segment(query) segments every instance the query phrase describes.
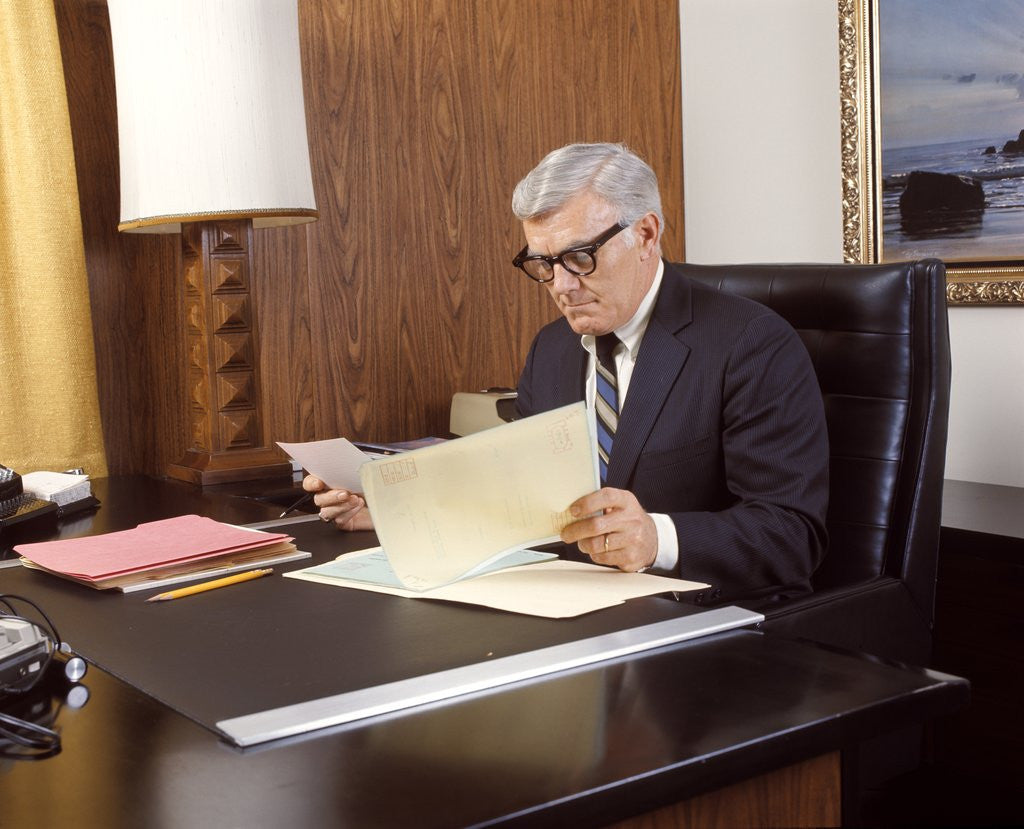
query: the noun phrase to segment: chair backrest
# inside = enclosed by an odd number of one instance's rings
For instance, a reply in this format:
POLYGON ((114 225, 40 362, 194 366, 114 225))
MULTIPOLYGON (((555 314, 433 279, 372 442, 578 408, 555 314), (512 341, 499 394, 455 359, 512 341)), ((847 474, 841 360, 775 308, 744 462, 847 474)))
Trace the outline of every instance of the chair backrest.
POLYGON ((873 265, 758 264, 734 265, 683 265, 691 279, 755 300, 775 310, 798 331, 812 359, 823 397, 830 442, 829 551, 813 578, 815 589, 839 587, 887 575, 902 580, 929 621, 933 615, 950 386, 950 358, 945 291, 945 267, 939 260, 873 265))

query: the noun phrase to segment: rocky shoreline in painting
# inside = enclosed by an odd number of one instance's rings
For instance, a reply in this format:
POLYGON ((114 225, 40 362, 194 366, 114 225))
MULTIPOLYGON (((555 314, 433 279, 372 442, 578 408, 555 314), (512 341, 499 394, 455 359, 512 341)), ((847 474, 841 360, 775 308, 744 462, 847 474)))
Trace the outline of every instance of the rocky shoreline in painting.
POLYGON ((1019 259, 1024 251, 1024 129, 1016 134, 990 134, 971 139, 925 145, 882 147, 882 230, 884 253, 887 257, 915 258, 926 255, 984 261, 1009 258, 1019 259))
MULTIPOLYGON (((929 228, 948 229, 953 224, 962 228, 981 222, 986 205, 985 189, 981 178, 961 172, 945 172, 930 170, 914 169, 905 174, 903 189, 898 202, 901 219, 905 230, 917 234, 927 232, 929 228)), ((1007 140, 999 150, 995 144, 990 144, 982 151, 982 155, 991 156, 995 155, 1012 156, 1024 154, 1024 130, 1020 130, 1018 137, 1007 140)))

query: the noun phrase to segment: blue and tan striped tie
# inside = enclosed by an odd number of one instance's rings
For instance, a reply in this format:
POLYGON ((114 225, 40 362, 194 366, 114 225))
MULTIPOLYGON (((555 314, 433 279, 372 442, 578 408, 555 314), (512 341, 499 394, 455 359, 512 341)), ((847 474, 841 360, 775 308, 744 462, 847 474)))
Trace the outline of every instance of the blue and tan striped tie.
POLYGON ((595 408, 597 428, 600 478, 602 486, 606 483, 608 466, 614 437, 617 427, 619 407, 618 403, 617 376, 613 353, 619 341, 613 332, 596 337, 596 351, 597 355, 595 408))

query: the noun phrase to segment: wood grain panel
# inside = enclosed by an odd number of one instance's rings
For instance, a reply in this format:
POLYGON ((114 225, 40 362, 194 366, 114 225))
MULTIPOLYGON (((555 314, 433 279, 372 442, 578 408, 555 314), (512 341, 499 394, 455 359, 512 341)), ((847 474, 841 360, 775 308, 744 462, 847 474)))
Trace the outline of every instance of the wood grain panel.
POLYGON ((264 419, 270 440, 302 441, 315 439, 311 365, 311 348, 307 255, 307 234, 304 226, 265 229, 254 232, 253 260, 254 264, 253 285, 259 317, 260 332, 261 382, 263 387, 264 419))
POLYGON ((110 475, 135 471, 158 472, 184 449, 187 428, 181 290, 178 278, 180 240, 175 236, 119 234, 118 152, 115 92, 109 22, 105 0, 56 0, 55 6, 62 53, 74 147, 96 353, 100 409, 110 475))
MULTIPOLYGON (((649 160, 661 179, 666 217, 665 255, 682 258, 682 171, 677 0, 417 0, 382 0, 372 3, 299 0, 307 123, 320 221, 311 225, 256 233, 254 286, 260 328, 265 417, 272 440, 304 440, 345 435, 355 439, 391 440, 446 432, 451 394, 492 385, 513 385, 534 332, 557 313, 546 292, 512 269, 509 259, 522 244, 522 232, 508 208, 513 185, 549 150, 570 141, 623 140, 649 160)), ((159 474, 186 446, 184 358, 176 239, 118 234, 116 118, 109 26, 104 0, 56 0, 75 145, 99 367, 101 409, 111 471, 159 474)))
POLYGON ((832 827, 841 825, 841 773, 839 752, 834 752, 755 777, 612 825, 609 829, 687 829, 694 826, 703 829, 732 829, 736 827, 832 827))
MULTIPOLYGON (((676 4, 671 2, 480 2, 459 5, 441 1, 378 3, 354 13, 350 5, 303 3, 303 38, 309 110, 333 114, 312 151, 321 219, 311 231, 310 284, 314 342, 325 347, 313 356, 318 434, 352 434, 384 440, 444 431, 452 393, 494 384, 513 385, 533 332, 556 313, 545 293, 513 270, 507 262, 523 241, 508 207, 513 184, 548 150, 574 140, 623 140, 654 161, 663 180, 670 233, 681 226, 681 155, 676 4), (348 86, 321 80, 349 76, 348 86), (340 167, 348 189, 338 185, 340 167)), ((681 232, 667 240, 668 255, 681 254, 681 232)))

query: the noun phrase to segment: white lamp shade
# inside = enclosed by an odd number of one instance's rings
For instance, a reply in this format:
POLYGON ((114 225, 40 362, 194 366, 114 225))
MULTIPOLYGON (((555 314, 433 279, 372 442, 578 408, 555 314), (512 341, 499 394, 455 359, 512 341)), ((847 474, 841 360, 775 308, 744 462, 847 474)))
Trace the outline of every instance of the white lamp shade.
POLYGON ((120 147, 121 231, 178 232, 181 222, 251 217, 255 227, 302 223, 317 218, 308 151, 300 59, 297 0, 108 0, 114 57, 120 147))

